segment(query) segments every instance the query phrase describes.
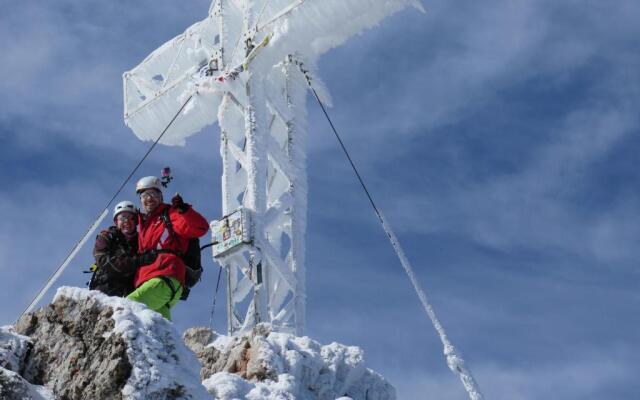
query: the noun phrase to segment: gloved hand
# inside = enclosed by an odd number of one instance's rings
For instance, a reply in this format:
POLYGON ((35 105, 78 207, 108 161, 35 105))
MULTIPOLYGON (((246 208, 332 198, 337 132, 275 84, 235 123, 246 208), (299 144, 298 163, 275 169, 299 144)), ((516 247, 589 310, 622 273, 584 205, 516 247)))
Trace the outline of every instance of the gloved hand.
POLYGON ((153 251, 148 251, 140 254, 136 257, 138 257, 138 262, 139 266, 143 266, 148 265, 152 263, 157 259, 158 253, 157 252, 152 250, 153 251))
POLYGON ((176 194, 173 198, 172 197, 171 203, 173 207, 177 209, 180 213, 184 213, 185 212, 189 209, 190 205, 184 202, 181 196, 177 193, 176 194))

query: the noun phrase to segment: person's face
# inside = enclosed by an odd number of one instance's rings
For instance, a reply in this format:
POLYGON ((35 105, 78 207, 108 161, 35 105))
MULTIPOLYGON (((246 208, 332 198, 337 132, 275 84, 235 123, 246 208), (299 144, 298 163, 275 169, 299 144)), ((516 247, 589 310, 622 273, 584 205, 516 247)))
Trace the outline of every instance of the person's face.
POLYGON ((121 212, 116 216, 115 221, 116 225, 119 230, 125 234, 131 234, 135 232, 136 226, 136 217, 134 213, 128 212, 121 212))
POLYGON ((140 198, 142 207, 146 214, 152 213, 162 202, 162 193, 155 189, 148 189, 140 194, 140 198))

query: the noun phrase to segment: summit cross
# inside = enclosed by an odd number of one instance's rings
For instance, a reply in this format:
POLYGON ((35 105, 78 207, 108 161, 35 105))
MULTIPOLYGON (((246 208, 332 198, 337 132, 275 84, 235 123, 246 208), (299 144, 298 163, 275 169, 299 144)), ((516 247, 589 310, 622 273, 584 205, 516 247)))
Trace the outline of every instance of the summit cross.
MULTIPOLYGON (((306 149, 307 136, 306 115, 306 91, 310 86, 323 104, 331 105, 328 92, 315 74, 317 59, 327 51, 342 44, 350 37, 374 26, 386 17, 410 6, 424 11, 419 0, 213 0, 207 17, 153 52, 138 66, 124 74, 125 122, 141 140, 157 140, 164 145, 182 145, 185 139, 217 121, 220 128, 220 151, 223 165, 222 180, 222 225, 227 233, 242 227, 243 242, 234 252, 218 253, 215 259, 226 270, 228 334, 234 335, 247 331, 260 322, 269 322, 276 331, 304 335, 306 306, 304 236, 306 228, 307 202, 306 149), (240 225, 229 224, 231 216, 241 214, 240 225)), ((482 400, 482 395, 463 359, 449 340, 419 285, 390 227, 385 228, 443 344, 448 366, 460 379, 471 400, 482 400)), ((212 221, 212 227, 220 226, 219 221, 212 221)))
POLYGON ((314 72, 318 58, 330 49, 340 45, 352 36, 374 26, 387 16, 410 6, 423 10, 418 0, 214 0, 210 7, 208 16, 153 52, 138 66, 124 74, 125 122, 141 140, 154 140, 182 104, 188 103, 160 142, 167 145, 182 145, 186 138, 217 121, 220 128, 220 151, 223 165, 222 180, 222 214, 226 216, 241 208, 249 222, 250 238, 241 250, 215 257, 227 273, 227 333, 234 334, 251 329, 257 322, 270 322, 274 330, 302 335, 305 327, 305 236, 307 208, 306 147, 307 138, 306 91, 311 86, 325 105, 330 103, 330 96, 314 72))

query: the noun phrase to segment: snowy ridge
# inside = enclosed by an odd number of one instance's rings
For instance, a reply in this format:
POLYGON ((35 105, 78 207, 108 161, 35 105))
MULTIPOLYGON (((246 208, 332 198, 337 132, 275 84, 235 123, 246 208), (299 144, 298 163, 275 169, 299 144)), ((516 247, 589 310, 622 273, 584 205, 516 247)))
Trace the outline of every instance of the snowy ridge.
MULTIPOLYGON (((256 368, 266 372, 267 378, 259 381, 248 381, 237 375, 226 372, 215 373, 203 382, 207 389, 219 399, 228 400, 239 398, 275 400, 279 399, 324 400, 341 398, 348 399, 390 400, 396 398, 395 389, 379 375, 365 366, 363 350, 355 346, 346 346, 335 342, 325 346, 307 337, 297 337, 290 334, 270 332, 267 336, 256 335, 250 341, 249 369, 256 368)), ((239 338, 219 337, 211 344, 221 351, 230 351, 234 344, 238 344, 239 338)))
POLYGON ((124 398, 133 400, 154 398, 154 394, 165 391, 169 387, 183 387, 184 391, 199 399, 210 398, 199 379, 199 363, 193 354, 186 347, 170 322, 164 319, 161 315, 141 304, 117 297, 110 297, 96 291, 72 287, 62 287, 57 290, 54 301, 61 296, 80 302, 87 301, 90 297, 112 308, 115 325, 112 334, 120 334, 127 343, 127 355, 132 366, 131 376, 122 392, 124 398))
POLYGON ((350 399, 395 400, 395 389, 383 377, 366 367, 361 348, 334 343, 323 345, 307 337, 298 337, 291 334, 272 332, 269 324, 258 324, 247 335, 227 337, 205 328, 190 328, 181 339, 171 323, 155 312, 138 303, 81 288, 60 287, 52 303, 24 317, 13 327, 0 327, 0 399, 40 400, 101 398, 144 399, 221 399, 281 400, 285 399, 318 400, 350 399))

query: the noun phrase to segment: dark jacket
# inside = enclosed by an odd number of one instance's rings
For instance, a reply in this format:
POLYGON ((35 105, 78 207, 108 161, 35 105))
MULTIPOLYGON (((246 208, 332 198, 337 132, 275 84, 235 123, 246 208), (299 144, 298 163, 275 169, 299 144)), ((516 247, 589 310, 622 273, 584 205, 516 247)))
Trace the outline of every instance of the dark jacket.
POLYGON ((128 240, 121 231, 113 226, 97 234, 93 252, 97 268, 91 280, 89 287, 93 290, 98 290, 110 296, 115 296, 124 297, 134 290, 134 280, 135 274, 140 264, 139 256, 137 255, 138 245, 138 239, 137 234, 128 240))

